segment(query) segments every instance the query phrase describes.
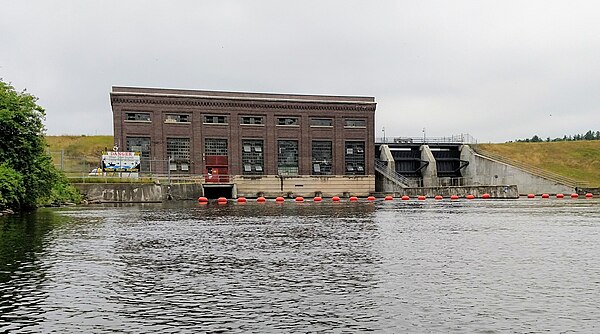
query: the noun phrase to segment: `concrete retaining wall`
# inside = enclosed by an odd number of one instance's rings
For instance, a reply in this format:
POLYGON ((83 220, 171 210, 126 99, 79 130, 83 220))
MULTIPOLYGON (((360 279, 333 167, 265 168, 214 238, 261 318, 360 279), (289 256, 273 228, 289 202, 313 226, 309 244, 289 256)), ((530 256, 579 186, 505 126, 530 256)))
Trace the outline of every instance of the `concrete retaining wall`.
POLYGON ((115 202, 160 202, 167 199, 181 200, 184 199, 196 199, 202 195, 202 188, 200 184, 174 184, 170 185, 150 184, 122 183, 78 183, 73 184, 85 197, 88 201, 95 202, 104 202, 108 203, 115 202))
POLYGON ((463 177, 470 179, 470 183, 474 185, 492 185, 513 184, 517 185, 520 194, 526 194, 530 193, 537 194, 550 193, 548 194, 563 193, 570 193, 575 191, 575 189, 535 175, 533 175, 517 168, 509 165, 475 153, 467 144, 461 147, 461 160, 469 161, 469 165, 463 169, 463 177))
POLYGON ((326 197, 335 196, 366 196, 375 191, 375 175, 347 176, 339 176, 288 176, 284 177, 272 176, 235 176, 232 181, 236 184, 237 196, 254 197, 261 195, 268 197, 284 196, 291 197, 297 196, 310 197, 319 194, 326 197))
POLYGON ((448 198, 453 195, 457 195, 460 197, 464 197, 467 195, 473 195, 478 198, 487 193, 491 198, 504 199, 513 199, 519 197, 519 192, 516 185, 508 185, 504 186, 462 186, 440 187, 407 188, 401 190, 390 195, 397 197, 407 195, 411 197, 426 196, 430 198, 440 195, 446 198, 448 198))

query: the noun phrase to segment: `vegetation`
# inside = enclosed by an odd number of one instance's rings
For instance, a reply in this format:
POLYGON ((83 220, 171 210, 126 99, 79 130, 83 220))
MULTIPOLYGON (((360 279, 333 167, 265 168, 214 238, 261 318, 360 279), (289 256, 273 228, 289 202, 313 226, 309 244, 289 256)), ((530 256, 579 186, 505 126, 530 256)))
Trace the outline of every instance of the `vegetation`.
POLYGON ((80 136, 47 136, 46 139, 49 146, 48 148, 55 166, 71 175, 77 175, 81 177, 82 173, 86 175, 93 168, 99 165, 101 157, 103 151, 111 150, 113 146, 113 136, 104 135, 98 136, 90 136, 82 135, 80 136))
POLYGON ((52 161, 46 150, 46 143, 43 133, 44 127, 42 122, 45 116, 45 110, 37 104, 37 98, 25 92, 17 92, 11 85, 0 81, 0 208, 8 208, 16 210, 25 210, 34 208, 38 206, 70 201, 76 202, 80 200, 80 195, 68 182, 62 173, 53 166, 52 161))
POLYGON ((561 138, 556 138, 552 139, 548 136, 545 140, 536 135, 534 135, 530 140, 529 138, 525 139, 518 139, 514 141, 519 142, 549 142, 570 141, 593 140, 600 140, 600 131, 594 132, 590 130, 584 134, 578 134, 571 136, 570 134, 569 136, 565 135, 561 138))
POLYGON ((557 174, 572 178, 580 182, 588 183, 593 187, 600 187, 600 140, 576 141, 538 142, 521 142, 498 144, 479 144, 478 147, 484 151, 494 153, 516 161, 521 162, 553 172, 557 174))

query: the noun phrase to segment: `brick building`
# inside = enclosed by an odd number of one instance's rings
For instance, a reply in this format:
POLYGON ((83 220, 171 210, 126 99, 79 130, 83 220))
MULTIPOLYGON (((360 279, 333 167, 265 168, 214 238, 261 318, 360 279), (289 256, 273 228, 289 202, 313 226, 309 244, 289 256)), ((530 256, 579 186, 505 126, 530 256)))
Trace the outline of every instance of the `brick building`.
POLYGON ((129 87, 113 87, 110 97, 113 111, 115 143, 123 150, 141 152, 142 159, 141 173, 203 174, 207 189, 213 183, 230 184, 234 195, 254 196, 261 193, 266 195, 349 194, 365 195, 374 190, 374 117, 376 105, 373 97, 304 95, 249 93, 129 87))

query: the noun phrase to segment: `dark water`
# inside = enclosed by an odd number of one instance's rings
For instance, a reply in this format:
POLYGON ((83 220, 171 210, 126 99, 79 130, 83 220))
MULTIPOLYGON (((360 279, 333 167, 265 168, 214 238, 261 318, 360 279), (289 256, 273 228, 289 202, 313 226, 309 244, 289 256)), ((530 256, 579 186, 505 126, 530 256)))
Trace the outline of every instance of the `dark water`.
POLYGON ((28 333, 32 332, 217 333, 357 332, 464 333, 595 333, 600 332, 600 202, 596 200, 520 200, 501 201, 333 203, 257 203, 200 206, 196 203, 179 203, 42 210, 33 215, 0 218, 0 332, 28 333))

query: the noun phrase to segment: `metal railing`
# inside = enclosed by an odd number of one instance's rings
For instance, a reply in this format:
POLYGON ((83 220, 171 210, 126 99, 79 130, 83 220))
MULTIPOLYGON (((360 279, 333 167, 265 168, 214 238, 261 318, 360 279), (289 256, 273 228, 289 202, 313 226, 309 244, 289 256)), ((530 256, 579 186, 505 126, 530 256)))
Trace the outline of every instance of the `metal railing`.
POLYGON ((400 174, 394 170, 388 168, 385 162, 375 159, 375 170, 377 171, 403 188, 414 187, 418 186, 414 181, 400 174))
POLYGON ((420 144, 477 144, 477 140, 468 134, 461 134, 445 137, 408 137, 396 136, 376 137, 374 142, 383 144, 388 143, 404 143, 413 144, 411 143, 420 144))
POLYGON ((514 167, 522 170, 526 172, 537 176, 572 188, 581 187, 589 187, 590 185, 585 182, 581 182, 571 178, 545 170, 541 168, 537 167, 521 162, 493 153, 483 150, 476 145, 472 145, 471 147, 475 153, 480 155, 514 167))

